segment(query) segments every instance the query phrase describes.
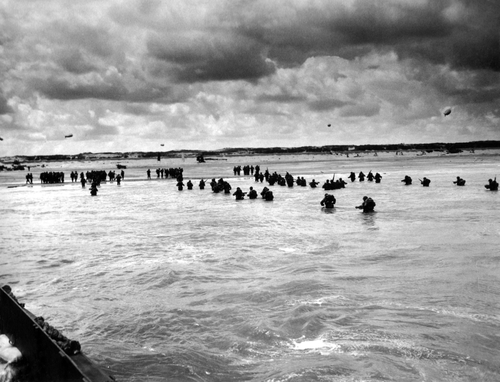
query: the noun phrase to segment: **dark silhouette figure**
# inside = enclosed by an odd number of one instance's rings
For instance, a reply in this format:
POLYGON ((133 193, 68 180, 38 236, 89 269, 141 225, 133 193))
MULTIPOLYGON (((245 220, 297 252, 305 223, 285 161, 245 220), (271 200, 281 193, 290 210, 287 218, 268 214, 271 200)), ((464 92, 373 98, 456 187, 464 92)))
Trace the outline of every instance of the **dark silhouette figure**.
POLYGON ((488 183, 486 186, 485 184, 485 188, 491 191, 498 191, 498 187, 499 185, 497 181, 495 176, 494 180, 490 179, 489 178, 488 183))
POLYGON ((243 200, 246 193, 243 192, 240 188, 241 187, 237 187, 236 191, 232 194, 234 195, 236 200, 243 200))
POLYGON ((232 188, 230 184, 226 181, 223 181, 222 184, 223 189, 225 194, 230 194, 230 192, 232 188))
POLYGON ((407 175, 406 175, 404 179, 400 181, 403 182, 406 184, 404 185, 411 185, 412 183, 412 178, 407 175))
POLYGON ((457 180, 452 183, 456 184, 458 186, 465 186, 466 181, 458 176, 457 175, 457 180))
POLYGON ((427 187, 429 187, 429 185, 431 181, 431 180, 425 177, 421 180, 421 182, 422 186, 427 187))
POLYGON ((254 187, 250 187, 250 190, 248 194, 249 199, 256 199, 258 195, 256 191, 252 188, 254 187))
POLYGON ((98 183, 93 182, 91 186, 90 191, 91 196, 96 196, 98 191, 97 184, 98 183))
POLYGON ((326 193, 322 201, 320 202, 321 206, 323 206, 327 208, 334 208, 334 206, 336 202, 335 196, 327 193, 326 193))
POLYGON ((264 201, 272 201, 274 198, 273 192, 269 190, 265 193, 264 199, 266 200, 264 201))
POLYGON ((372 198, 365 196, 363 198, 363 202, 360 206, 356 206, 355 208, 360 209, 362 209, 364 213, 373 212, 376 205, 376 204, 372 198))

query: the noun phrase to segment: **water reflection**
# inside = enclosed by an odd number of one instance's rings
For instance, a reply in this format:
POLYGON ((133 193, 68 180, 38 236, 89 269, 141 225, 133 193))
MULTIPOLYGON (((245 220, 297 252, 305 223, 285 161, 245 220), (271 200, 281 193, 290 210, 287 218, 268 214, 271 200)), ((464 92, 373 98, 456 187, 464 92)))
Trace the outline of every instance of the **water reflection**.
POLYGON ((377 212, 375 211, 376 212, 362 213, 360 214, 362 218, 362 221, 363 225, 367 227, 367 229, 372 230, 377 230, 379 229, 377 225, 376 224, 376 216, 377 212))

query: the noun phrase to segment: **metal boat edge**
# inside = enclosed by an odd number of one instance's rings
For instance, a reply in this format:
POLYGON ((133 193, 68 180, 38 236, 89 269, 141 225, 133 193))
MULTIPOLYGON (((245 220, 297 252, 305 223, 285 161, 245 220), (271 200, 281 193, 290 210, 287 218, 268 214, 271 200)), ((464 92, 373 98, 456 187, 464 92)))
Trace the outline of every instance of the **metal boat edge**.
MULTIPOLYGON (((73 355, 66 354, 63 350, 35 321, 36 316, 19 303, 13 294, 8 292, 3 288, 7 287, 3 285, 0 289, 0 333, 5 334, 13 345, 20 350, 24 362, 29 371, 28 375, 37 381, 63 382, 115 382, 114 377, 105 373, 85 355, 81 351, 73 355)), ((10 287, 5 288, 10 291, 10 287)))

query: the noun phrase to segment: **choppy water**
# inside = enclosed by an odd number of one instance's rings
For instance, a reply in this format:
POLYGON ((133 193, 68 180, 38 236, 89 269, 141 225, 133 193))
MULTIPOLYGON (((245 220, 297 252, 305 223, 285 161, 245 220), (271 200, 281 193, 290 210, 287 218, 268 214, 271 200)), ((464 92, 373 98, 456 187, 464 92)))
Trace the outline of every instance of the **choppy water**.
MULTIPOLYGON (((382 184, 349 182, 346 189, 333 191, 338 203, 330 214, 320 208, 323 189, 274 187, 275 201, 252 200, 234 201, 234 197, 200 189, 177 191, 174 180, 146 180, 145 169, 157 166, 155 162, 131 161, 122 185, 102 184, 97 198, 77 184, 7 188, 13 174, 3 174, 0 192, 0 284, 10 284, 20 301, 69 337, 81 341, 83 351, 119 381, 426 381, 500 381, 500 194, 483 189, 487 179, 500 172, 498 156, 466 157, 407 159, 296 160, 242 157, 198 165, 192 160, 162 163, 162 167, 184 167, 185 179, 224 177, 235 187, 263 189, 250 177, 233 177, 233 165, 260 164, 263 169, 324 181, 335 173, 345 179, 350 171, 381 172, 382 184), (366 194, 377 201, 376 214, 364 214, 354 208, 366 194), (466 187, 455 187, 452 182, 458 174, 467 180, 466 187), (432 180, 430 188, 422 188, 417 179, 426 176, 432 180), (414 178, 414 186, 404 186, 400 181, 407 174, 414 178)), ((113 161, 51 165, 55 171, 64 170, 68 181, 71 169, 113 169, 113 161)), ((35 183, 41 168, 34 168, 35 183)))

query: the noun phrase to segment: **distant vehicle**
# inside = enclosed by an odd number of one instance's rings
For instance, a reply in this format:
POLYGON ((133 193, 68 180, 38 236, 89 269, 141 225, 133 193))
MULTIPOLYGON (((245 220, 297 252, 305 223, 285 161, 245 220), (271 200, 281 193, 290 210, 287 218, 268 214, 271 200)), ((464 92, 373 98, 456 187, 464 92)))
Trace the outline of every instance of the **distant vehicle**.
POLYGON ((120 169, 126 169, 127 168, 126 165, 116 164, 117 168, 120 169))
POLYGON ((73 137, 73 134, 68 134, 70 135, 65 135, 65 138, 69 138, 73 137))

